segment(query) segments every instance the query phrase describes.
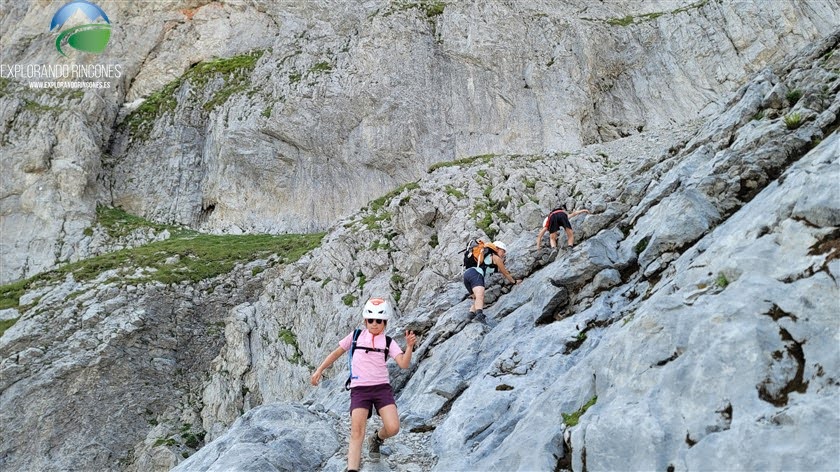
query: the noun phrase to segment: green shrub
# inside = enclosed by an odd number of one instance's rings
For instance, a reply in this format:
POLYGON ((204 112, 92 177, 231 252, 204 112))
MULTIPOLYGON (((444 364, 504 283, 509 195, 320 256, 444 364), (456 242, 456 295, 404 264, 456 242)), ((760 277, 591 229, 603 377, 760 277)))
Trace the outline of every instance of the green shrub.
POLYGON ((724 273, 719 273, 716 279, 715 280, 715 284, 722 289, 727 287, 730 282, 727 278, 724 273))
POLYGON ((800 113, 794 112, 784 117, 784 122, 787 128, 791 130, 796 129, 802 125, 802 119, 800 113))
POLYGON ((347 306, 353 306, 358 298, 358 297, 352 294, 348 294, 343 297, 342 298, 343 303, 347 306))
POLYGON ((358 287, 360 292, 364 290, 364 286, 366 283, 366 277, 360 270, 357 274, 357 277, 359 277, 358 287))
POLYGON ((802 96, 803 95, 802 91, 798 89, 795 89, 790 91, 786 94, 786 98, 790 105, 791 106, 792 106, 797 103, 802 96))
POLYGON ((638 255, 642 253, 646 248, 648 244, 649 243, 650 237, 645 237, 637 243, 634 248, 635 253, 638 255))

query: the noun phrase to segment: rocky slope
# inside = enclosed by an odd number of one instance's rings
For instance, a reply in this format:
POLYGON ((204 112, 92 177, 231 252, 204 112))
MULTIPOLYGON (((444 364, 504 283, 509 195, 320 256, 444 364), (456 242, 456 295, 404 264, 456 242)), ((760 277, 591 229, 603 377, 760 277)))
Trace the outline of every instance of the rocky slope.
MULTIPOLYGON (((96 253, 84 230, 93 224, 96 205, 117 206, 149 219, 219 232, 322 230, 379 195, 420 177, 429 165, 472 155, 578 150, 581 146, 708 116, 720 110, 727 94, 760 68, 827 34, 840 20, 837 0, 776 1, 765 4, 721 1, 505 2, 293 2, 186 1, 136 4, 101 2, 115 26, 112 41, 99 63, 122 65, 123 75, 105 92, 39 93, 14 80, 0 82, 0 161, 5 169, 0 204, 2 284, 96 253)), ((54 5, 34 2, 7 2, 0 13, 0 51, 4 63, 41 64, 57 61, 53 38, 44 25, 54 5)), ((72 56, 74 62, 90 62, 89 58, 72 56)))
MULTIPOLYGON (((840 35, 837 30, 790 60, 755 74, 733 94, 719 93, 720 109, 710 117, 567 151, 519 152, 513 146, 500 153, 438 163, 420 178, 367 203, 363 211, 337 221, 327 235, 292 244, 299 249, 321 244, 303 257, 286 243, 262 245, 257 236, 211 236, 145 222, 142 228, 114 232, 100 206, 81 227, 90 252, 126 247, 0 290, 3 301, 14 291, 15 308, 0 311, 4 332, 0 338, 0 466, 14 470, 169 470, 228 470, 238 468, 343 470, 347 433, 343 363, 339 363, 317 390, 307 384, 311 370, 359 320, 359 306, 368 296, 388 294, 400 308, 391 333, 414 328, 422 337, 411 371, 393 372, 404 429, 387 447, 384 461, 364 465, 373 470, 575 469, 829 469, 836 466, 840 419, 836 411, 840 370, 836 318, 840 202, 837 198, 840 35), (488 293, 490 324, 468 323, 458 253, 466 240, 480 235, 505 240, 511 249, 509 267, 526 282, 514 288, 494 280, 488 293), (593 211, 572 221, 582 244, 555 257, 533 250, 535 232, 547 210, 559 202, 593 211)), ((640 31, 663 17, 652 15, 599 25, 640 31)), ((163 120, 198 111, 178 102, 175 111, 157 118, 149 133, 166 132, 163 120)), ((727 4, 707 1, 691 11, 726 10, 727 4)), ((264 52, 253 64, 257 71, 275 52, 264 52)), ((232 110, 248 93, 218 106, 232 110)), ((64 176, 57 168, 37 175, 64 176)), ((408 15, 415 7, 385 16, 408 15)), ((817 12, 831 3, 810 5, 817 12)))
MULTIPOLYGON (((281 469, 295 466, 299 449, 318 456, 325 470, 343 469, 347 395, 340 389, 347 371, 339 363, 331 380, 315 390, 306 383, 310 370, 358 321, 358 302, 373 294, 392 293, 403 310, 391 333, 412 327, 423 334, 411 373, 395 373, 404 432, 391 444, 384 462, 364 465, 374 470, 599 469, 827 469, 836 466, 840 354, 835 343, 840 203, 836 196, 840 170, 838 33, 776 70, 761 72, 735 94, 725 111, 681 141, 678 136, 641 135, 567 156, 510 156, 482 159, 434 171, 427 179, 368 206, 368 210, 332 231, 309 263, 287 268, 250 309, 255 313, 252 329, 272 334, 281 326, 297 334, 294 352, 282 344, 250 346, 248 371, 240 377, 249 397, 263 403, 301 398, 310 411, 280 404, 252 409, 227 432, 180 466, 179 470, 223 470, 233 464, 264 463, 281 469), (493 210, 493 225, 484 228, 510 243, 513 272, 528 279, 521 287, 494 287, 489 327, 468 321, 459 278, 457 248, 482 225, 482 204, 493 210), (557 199, 596 210, 594 215, 573 222, 585 241, 550 263, 532 248, 541 213, 557 199), (284 452, 288 442, 311 432, 318 449, 303 444, 292 453, 284 452), (641 153, 639 160, 611 160, 613 153, 641 153), (274 428, 269 418, 290 418, 274 428)), ((205 415, 205 429, 218 432, 218 419, 205 415)), ((226 404, 226 399, 205 397, 205 405, 226 404)), ((228 354, 229 370, 239 364, 228 354)), ((237 380, 222 372, 216 378, 237 380)))

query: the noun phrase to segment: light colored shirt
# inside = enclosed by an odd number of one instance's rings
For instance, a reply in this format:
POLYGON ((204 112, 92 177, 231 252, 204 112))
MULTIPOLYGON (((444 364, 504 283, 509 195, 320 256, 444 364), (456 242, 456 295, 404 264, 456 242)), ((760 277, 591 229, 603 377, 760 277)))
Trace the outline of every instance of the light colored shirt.
MULTIPOLYGON (((369 386, 389 383, 389 377, 383 352, 366 351, 359 347, 371 347, 385 350, 386 334, 381 334, 374 337, 367 329, 363 329, 357 340, 356 349, 352 358, 352 376, 357 378, 351 379, 350 387, 369 386)), ((353 331, 339 342, 340 347, 349 353, 352 343, 353 331)), ((392 340, 389 349, 389 357, 394 358, 403 353, 399 345, 392 340)))

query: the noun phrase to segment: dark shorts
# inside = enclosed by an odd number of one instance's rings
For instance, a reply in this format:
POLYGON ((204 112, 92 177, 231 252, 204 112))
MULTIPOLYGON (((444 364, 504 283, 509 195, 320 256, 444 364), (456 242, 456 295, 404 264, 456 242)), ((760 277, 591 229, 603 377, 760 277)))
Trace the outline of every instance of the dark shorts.
POLYGON ((567 214, 562 212, 557 212, 550 217, 549 221, 549 225, 548 229, 549 233, 553 233, 558 231, 562 227, 569 229, 571 229, 571 225, 569 220, 567 214))
POLYGON ((393 395, 393 390, 390 384, 381 384, 379 385, 355 387, 351 388, 350 401, 350 410, 351 414, 354 409, 363 408, 368 410, 368 417, 372 416, 372 407, 375 407, 377 411, 386 406, 392 404, 396 405, 393 395))
POLYGON ((464 274, 464 284, 468 292, 472 295, 473 288, 478 286, 485 287, 484 276, 476 270, 472 268, 466 270, 464 274))

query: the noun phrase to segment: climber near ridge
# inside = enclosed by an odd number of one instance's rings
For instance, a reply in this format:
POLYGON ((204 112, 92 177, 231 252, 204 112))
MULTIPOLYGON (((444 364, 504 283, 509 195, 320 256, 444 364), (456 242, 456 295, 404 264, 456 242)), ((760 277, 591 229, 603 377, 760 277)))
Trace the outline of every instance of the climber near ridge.
POLYGON ((409 367, 416 338, 414 331, 405 331, 407 347, 403 352, 400 346, 384 333, 393 310, 389 302, 381 298, 371 298, 365 305, 362 312, 366 329, 357 329, 339 342, 339 347, 330 353, 311 376, 312 385, 317 386, 324 370, 328 368, 349 349, 350 377, 344 386, 350 390, 351 435, 349 443, 347 465, 348 472, 358 471, 361 460, 361 449, 366 427, 367 419, 372 416, 371 408, 375 408, 382 420, 383 428, 374 431, 369 440, 369 456, 375 460, 380 458, 380 447, 384 440, 397 434, 400 427, 399 417, 390 383, 386 361, 390 355, 402 369, 409 367))
POLYGON ((486 317, 483 312, 485 289, 485 277, 497 270, 509 281, 515 285, 521 283, 522 279, 514 279, 505 266, 504 262, 506 254, 506 245, 499 240, 492 243, 485 243, 479 239, 469 242, 465 252, 464 259, 465 271, 463 275, 464 285, 474 300, 469 311, 470 318, 482 323, 486 322, 486 317))
POLYGON ((585 209, 577 210, 567 215, 565 204, 563 206, 553 209, 546 218, 536 240, 536 247, 538 251, 541 247, 542 239, 546 231, 549 231, 550 248, 557 248, 557 234, 561 226, 564 228, 567 238, 567 248, 574 248, 574 234, 569 219, 583 213, 590 213, 585 209))

